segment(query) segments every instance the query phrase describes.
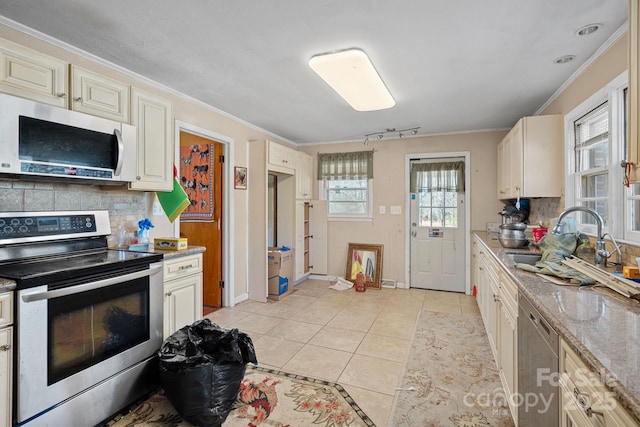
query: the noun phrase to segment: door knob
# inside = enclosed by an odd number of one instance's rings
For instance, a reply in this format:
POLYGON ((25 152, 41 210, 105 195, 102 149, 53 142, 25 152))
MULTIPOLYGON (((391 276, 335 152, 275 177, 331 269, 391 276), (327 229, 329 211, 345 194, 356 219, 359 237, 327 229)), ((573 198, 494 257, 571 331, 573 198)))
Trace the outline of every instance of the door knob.
POLYGON ((416 230, 412 230, 411 232, 411 236, 414 237, 418 236, 417 235, 417 231, 416 230))

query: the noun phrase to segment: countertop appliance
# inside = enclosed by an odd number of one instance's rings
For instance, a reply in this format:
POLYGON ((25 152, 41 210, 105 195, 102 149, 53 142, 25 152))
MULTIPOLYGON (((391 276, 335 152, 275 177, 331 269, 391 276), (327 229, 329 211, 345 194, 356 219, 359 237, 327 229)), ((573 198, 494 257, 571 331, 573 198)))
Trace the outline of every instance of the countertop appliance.
POLYGON ((53 426, 81 427, 97 424, 158 386, 156 353, 162 344, 163 280, 161 254, 112 250, 107 247, 110 225, 107 211, 48 212, 0 213, 0 276, 16 281, 15 300, 16 314, 14 327, 15 397, 14 426, 53 426))
POLYGON ((518 426, 543 426, 548 427, 559 426, 559 413, 560 391, 558 384, 559 374, 559 339, 558 334, 548 323, 525 296, 519 291, 518 344, 518 392, 520 403, 518 407, 518 426))
POLYGON ((2 155, 0 162, 0 173, 19 178, 24 177, 35 179, 42 177, 71 180, 78 182, 123 183, 137 181, 137 133, 135 127, 127 124, 36 102, 0 93, 0 151, 2 155))

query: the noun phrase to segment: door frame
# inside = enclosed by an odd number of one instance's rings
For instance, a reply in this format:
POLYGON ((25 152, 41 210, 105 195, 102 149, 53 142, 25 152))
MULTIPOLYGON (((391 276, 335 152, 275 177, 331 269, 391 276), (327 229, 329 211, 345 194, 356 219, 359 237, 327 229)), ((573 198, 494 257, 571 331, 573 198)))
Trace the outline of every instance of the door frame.
MULTIPOLYGON (((225 285, 222 291, 222 296, 223 306, 227 307, 231 307, 235 305, 234 291, 235 276, 233 268, 235 250, 233 241, 230 237, 231 230, 235 227, 233 215, 231 213, 231 208, 234 204, 233 198, 234 194, 232 185, 234 181, 233 173, 233 169, 230 165, 234 164, 234 139, 225 135, 184 122, 175 119, 174 134, 175 148, 174 159, 180 159, 180 131, 190 133, 204 138, 212 140, 223 145, 223 151, 225 159, 223 164, 222 209, 223 220, 222 241, 223 250, 222 257, 222 279, 225 285)), ((180 223, 177 219, 174 223, 174 235, 179 236, 180 230, 180 223)))
POLYGON ((471 244, 470 233, 470 214, 471 199, 470 195, 471 187, 470 172, 471 168, 470 155, 469 151, 463 152, 414 153, 410 154, 405 154, 405 256, 405 287, 410 289, 411 238, 410 232, 411 226, 410 185, 410 168, 411 160, 430 159, 442 159, 455 157, 464 158, 465 168, 465 225, 465 285, 465 294, 471 295, 470 264, 471 252, 470 248, 471 244))

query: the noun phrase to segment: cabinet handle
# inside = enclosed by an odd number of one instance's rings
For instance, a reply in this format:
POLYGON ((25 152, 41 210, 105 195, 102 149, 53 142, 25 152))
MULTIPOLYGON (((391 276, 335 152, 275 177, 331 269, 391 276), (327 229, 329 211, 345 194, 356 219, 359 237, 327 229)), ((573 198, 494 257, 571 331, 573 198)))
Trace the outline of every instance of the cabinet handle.
POLYGON ((185 270, 193 267, 193 265, 189 264, 191 265, 184 265, 179 267, 179 270, 185 270))
POLYGON ((11 346, 7 344, 0 346, 0 351, 9 351, 11 348, 11 346))
POLYGON ((172 292, 168 292, 164 295, 166 296, 167 296, 167 297, 172 295, 172 292))
POLYGON ((57 97, 62 98, 66 98, 67 96, 67 94, 65 93, 59 93, 58 92, 57 97))
POLYGON ((573 393, 576 399, 588 417, 592 417, 594 414, 600 416, 604 418, 604 413, 596 411, 593 411, 590 401, 590 395, 587 393, 583 393, 578 390, 577 387, 574 387, 573 393))
POLYGON ((500 297, 496 294, 493 295, 494 302, 498 302, 500 301, 500 297))
POLYGON ((83 101, 82 97, 76 97, 78 98, 74 98, 74 101, 78 102, 82 102, 83 101))

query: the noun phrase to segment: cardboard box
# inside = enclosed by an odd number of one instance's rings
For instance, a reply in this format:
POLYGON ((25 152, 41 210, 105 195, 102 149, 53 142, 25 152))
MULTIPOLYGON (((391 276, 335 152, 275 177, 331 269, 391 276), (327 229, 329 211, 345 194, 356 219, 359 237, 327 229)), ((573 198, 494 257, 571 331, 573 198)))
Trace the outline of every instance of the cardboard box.
POLYGON ((285 251, 274 247, 269 247, 268 254, 268 298, 274 300, 278 300, 293 292, 293 273, 294 253, 293 249, 285 251))
POLYGON ((154 248, 161 250, 182 250, 187 249, 188 245, 188 239, 186 238, 160 237, 162 238, 154 238, 154 248))

